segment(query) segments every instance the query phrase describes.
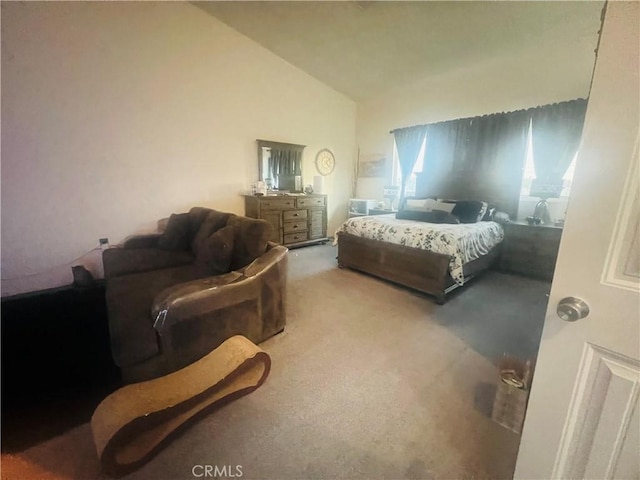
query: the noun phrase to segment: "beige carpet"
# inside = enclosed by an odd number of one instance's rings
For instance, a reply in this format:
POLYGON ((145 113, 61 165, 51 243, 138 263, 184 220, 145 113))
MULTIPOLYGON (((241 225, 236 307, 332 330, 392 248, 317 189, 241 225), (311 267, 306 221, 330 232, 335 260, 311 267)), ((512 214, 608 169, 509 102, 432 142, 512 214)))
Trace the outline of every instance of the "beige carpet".
MULTIPOLYGON (((210 478, 276 479, 324 479, 347 478, 370 479, 406 479, 511 478, 520 437, 490 420, 497 373, 493 363, 502 352, 530 356, 537 348, 548 287, 545 283, 492 272, 480 278, 440 308, 431 299, 362 274, 336 268, 334 248, 329 245, 291 250, 288 301, 288 324, 284 333, 260 345, 272 358, 272 372, 263 386, 252 394, 226 406, 196 423, 141 469, 125 477, 133 479, 175 479, 210 478)), ((3 457, 2 478, 107 478, 100 470, 88 423, 12 457, 3 457)))

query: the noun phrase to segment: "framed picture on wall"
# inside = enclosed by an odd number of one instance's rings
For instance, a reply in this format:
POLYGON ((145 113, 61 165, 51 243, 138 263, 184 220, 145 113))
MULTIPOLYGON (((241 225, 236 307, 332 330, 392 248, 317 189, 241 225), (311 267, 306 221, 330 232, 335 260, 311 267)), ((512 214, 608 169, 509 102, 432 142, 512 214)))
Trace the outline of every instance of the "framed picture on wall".
POLYGON ((367 154, 369 155, 364 155, 360 158, 358 171, 359 177, 385 177, 387 164, 386 157, 381 154, 367 154))

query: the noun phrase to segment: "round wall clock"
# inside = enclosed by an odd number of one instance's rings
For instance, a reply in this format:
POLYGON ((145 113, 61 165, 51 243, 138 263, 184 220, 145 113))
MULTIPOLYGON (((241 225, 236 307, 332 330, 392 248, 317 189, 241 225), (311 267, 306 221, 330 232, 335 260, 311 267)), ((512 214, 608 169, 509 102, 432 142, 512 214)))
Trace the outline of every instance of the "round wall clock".
POLYGON ((315 161, 316 163, 316 167, 319 173, 324 176, 329 175, 334 170, 335 166, 335 157, 333 153, 328 149, 322 149, 317 153, 315 161))

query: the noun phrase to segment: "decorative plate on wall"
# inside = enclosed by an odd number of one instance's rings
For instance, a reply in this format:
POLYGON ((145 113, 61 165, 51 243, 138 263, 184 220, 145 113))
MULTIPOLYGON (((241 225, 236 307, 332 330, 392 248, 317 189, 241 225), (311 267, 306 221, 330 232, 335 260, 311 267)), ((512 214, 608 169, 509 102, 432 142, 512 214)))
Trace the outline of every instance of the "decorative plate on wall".
POLYGON ((315 161, 317 170, 320 174, 324 176, 328 175, 332 173, 335 167, 335 157, 333 153, 328 149, 322 149, 317 153, 315 161))

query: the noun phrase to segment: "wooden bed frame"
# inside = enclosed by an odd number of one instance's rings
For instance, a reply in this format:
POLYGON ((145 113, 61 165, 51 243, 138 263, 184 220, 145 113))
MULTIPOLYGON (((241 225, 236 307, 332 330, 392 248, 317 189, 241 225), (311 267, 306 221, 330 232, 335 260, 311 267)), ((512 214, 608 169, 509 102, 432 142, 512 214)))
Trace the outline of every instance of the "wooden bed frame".
MULTIPOLYGON (((358 270, 435 296, 437 304, 445 304, 447 294, 459 287, 451 277, 448 270, 450 256, 431 252, 425 250, 378 241, 338 232, 338 265, 358 270)), ((479 171, 452 171, 441 177, 429 172, 417 173, 416 188, 416 197, 424 198, 430 196, 440 198, 466 200, 483 200, 515 219, 517 215, 520 190, 520 183, 512 181, 508 176, 498 172, 489 173, 480 167, 479 171)), ((486 255, 463 265, 465 282, 488 269, 498 259, 501 249, 500 243, 486 255)))
MULTIPOLYGON (((411 247, 373 240, 345 233, 338 232, 338 267, 347 267, 364 272, 389 281, 435 296, 436 302, 440 305, 445 304, 447 295, 460 286, 450 277, 449 268, 450 256, 411 247)), ((499 244, 486 255, 463 265, 465 283, 473 277, 488 269, 498 257, 500 249, 499 244)))

